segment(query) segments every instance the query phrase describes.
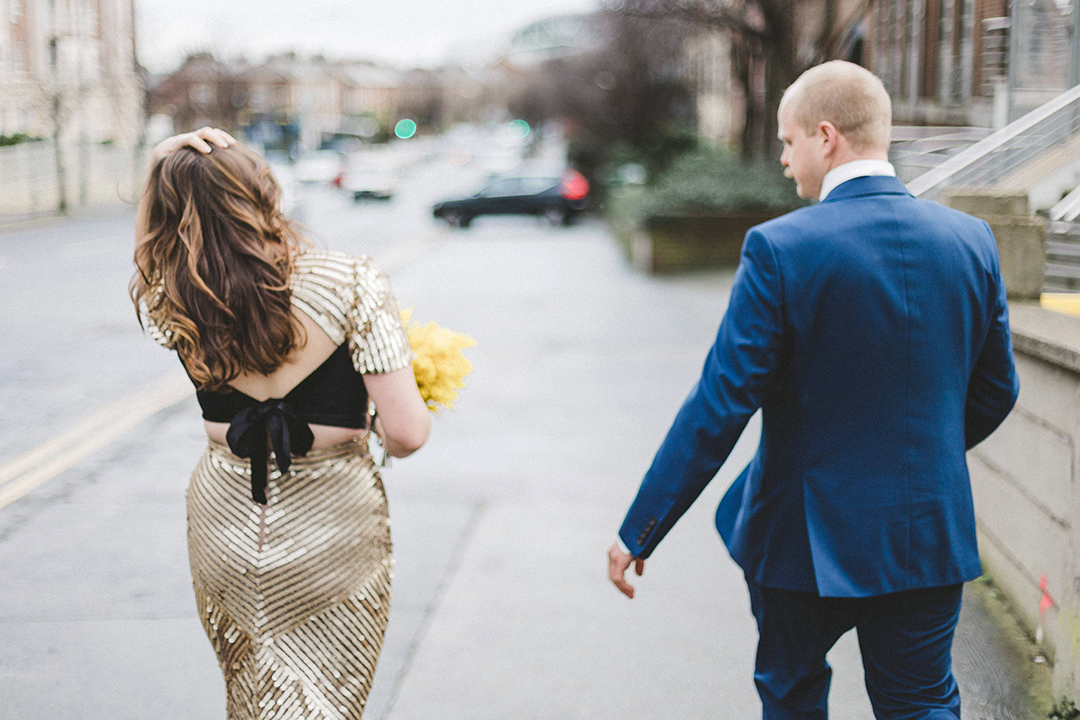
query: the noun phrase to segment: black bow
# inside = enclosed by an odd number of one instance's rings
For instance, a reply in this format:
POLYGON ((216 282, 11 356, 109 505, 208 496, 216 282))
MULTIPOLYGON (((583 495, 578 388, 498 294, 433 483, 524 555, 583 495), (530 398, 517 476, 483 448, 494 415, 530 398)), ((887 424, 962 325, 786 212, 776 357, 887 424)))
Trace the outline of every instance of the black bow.
POLYGON ((313 445, 314 436, 309 426, 289 404, 280 399, 269 399, 239 412, 234 416, 226 436, 231 451, 239 457, 251 457, 251 488, 253 501, 260 504, 267 504, 266 494, 268 465, 267 435, 274 450, 279 470, 283 473, 289 469, 292 455, 306 455, 313 445))

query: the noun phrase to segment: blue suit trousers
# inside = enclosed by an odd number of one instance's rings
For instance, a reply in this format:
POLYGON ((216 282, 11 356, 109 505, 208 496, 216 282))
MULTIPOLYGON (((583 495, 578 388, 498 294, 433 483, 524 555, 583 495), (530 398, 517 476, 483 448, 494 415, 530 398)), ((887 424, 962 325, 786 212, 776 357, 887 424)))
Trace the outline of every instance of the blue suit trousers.
POLYGON ((961 605, 962 585, 958 584, 858 598, 821 597, 814 593, 767 588, 748 579, 752 611, 757 621, 760 636, 755 667, 755 683, 763 704, 764 720, 827 720, 827 697, 832 674, 825 655, 842 635, 853 628, 857 631, 864 669, 866 687, 877 720, 957 720, 960 716, 960 697, 951 667, 951 647, 961 605))

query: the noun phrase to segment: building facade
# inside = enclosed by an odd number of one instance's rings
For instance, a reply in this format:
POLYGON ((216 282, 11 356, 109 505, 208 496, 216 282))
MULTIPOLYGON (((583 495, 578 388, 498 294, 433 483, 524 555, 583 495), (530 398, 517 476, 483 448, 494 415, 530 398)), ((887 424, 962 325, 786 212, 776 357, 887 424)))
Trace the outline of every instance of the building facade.
POLYGON ((1076 0, 877 0, 872 11, 873 70, 882 78, 894 101, 894 118, 904 124, 991 126, 999 127, 1038 106, 1077 83, 1076 0))
POLYGON ((10 0, 0 4, 0 135, 24 134, 41 138, 60 137, 62 142, 135 144, 141 135, 143 114, 143 88, 136 61, 133 0, 10 0))
POLYGON ((144 89, 136 58, 133 0, 8 0, 0 4, 0 147, 0 215, 45 213, 103 201, 131 200, 135 193, 138 155, 144 127, 144 89))

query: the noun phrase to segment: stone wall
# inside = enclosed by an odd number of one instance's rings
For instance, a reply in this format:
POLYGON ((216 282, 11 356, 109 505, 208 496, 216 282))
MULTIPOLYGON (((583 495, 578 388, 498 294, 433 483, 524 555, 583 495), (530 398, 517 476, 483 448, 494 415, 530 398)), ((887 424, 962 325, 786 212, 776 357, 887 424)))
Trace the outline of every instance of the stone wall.
POLYGON ((675 273, 698 269, 738 265, 746 232, 752 227, 775 217, 779 212, 725 212, 662 216, 647 216, 634 231, 631 247, 631 260, 635 267, 643 271, 656 274, 675 273))
POLYGON ((1054 663, 1054 695, 1080 699, 1080 318, 1045 309, 1038 304, 1044 280, 1046 230, 1043 218, 1030 214, 1027 194, 1005 188, 954 189, 946 200, 951 206, 988 221, 997 238, 1003 278, 1010 298, 1010 321, 1021 390, 1016 407, 994 434, 968 454, 983 567, 1013 605, 1019 618, 1054 663))
POLYGON ((946 203, 952 207, 985 220, 993 230, 998 246, 1002 274, 1009 297, 1013 299, 1038 299, 1043 291, 1046 260, 1046 227, 1044 218, 1030 213, 1027 195, 1013 191, 1003 191, 990 188, 955 189, 947 194, 946 203))
MULTIPOLYGON (((65 179, 65 196, 67 209, 111 203, 137 201, 139 184, 144 171, 142 154, 117 144, 86 143, 63 146, 61 157, 65 179)), ((50 214, 58 211, 60 202, 60 185, 57 172, 58 164, 54 144, 50 141, 38 141, 0 148, 0 218, 50 214)))
POLYGON ((1016 408, 992 436, 968 453, 984 569, 1007 596, 1024 624, 1034 636, 1041 636, 1044 650, 1054 664, 1054 693, 1080 699, 1080 527, 1076 527, 1080 505, 1080 318, 1042 309, 1037 303, 1010 302, 1010 318, 1021 389, 1016 408), (1053 604, 1043 613, 1039 610, 1044 594, 1040 586, 1042 578, 1053 604))

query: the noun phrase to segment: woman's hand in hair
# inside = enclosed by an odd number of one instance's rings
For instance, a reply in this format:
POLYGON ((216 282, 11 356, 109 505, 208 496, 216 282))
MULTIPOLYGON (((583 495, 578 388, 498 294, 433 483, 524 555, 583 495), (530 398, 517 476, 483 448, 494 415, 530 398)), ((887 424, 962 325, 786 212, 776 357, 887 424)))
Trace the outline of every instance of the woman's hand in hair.
POLYGON ((195 131, 172 136, 160 142, 154 149, 151 162, 156 162, 184 147, 190 147, 202 153, 211 153, 213 145, 223 149, 238 143, 230 134, 217 128, 204 127, 195 131))

